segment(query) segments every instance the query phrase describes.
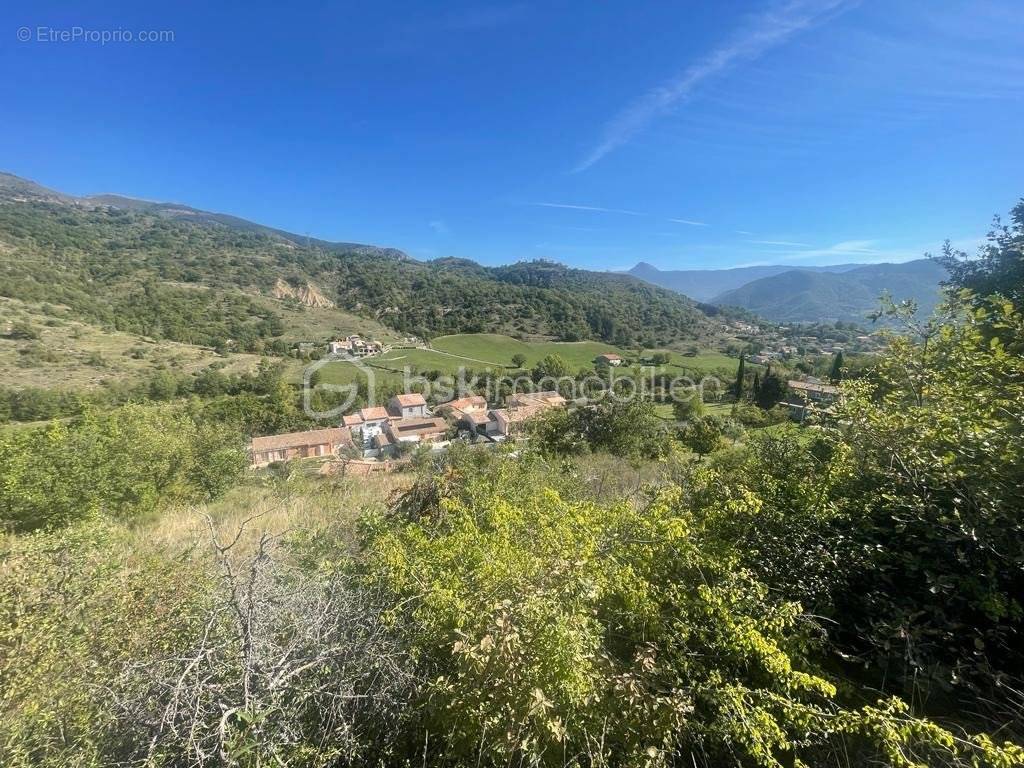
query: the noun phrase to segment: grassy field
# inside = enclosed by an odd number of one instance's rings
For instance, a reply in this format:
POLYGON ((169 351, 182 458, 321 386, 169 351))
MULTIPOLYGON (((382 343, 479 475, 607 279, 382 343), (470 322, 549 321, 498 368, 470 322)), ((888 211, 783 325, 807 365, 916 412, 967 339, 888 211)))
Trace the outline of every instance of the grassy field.
MULTIPOLYGON (((478 371, 485 369, 513 371, 512 357, 521 353, 526 359, 524 367, 529 369, 547 355, 556 354, 565 360, 571 372, 593 368, 595 358, 602 353, 615 353, 625 358, 636 358, 637 350, 625 350, 597 341, 569 342, 527 342, 497 334, 460 334, 440 337, 433 340, 430 349, 396 349, 386 354, 368 359, 365 363, 373 369, 378 382, 401 382, 403 369, 408 365, 415 373, 436 370, 446 374, 455 374, 461 367, 478 371)), ((683 375, 688 372, 726 374, 731 376, 738 364, 735 359, 713 350, 703 350, 693 357, 669 350, 643 350, 645 359, 655 352, 666 352, 671 356, 668 364, 658 367, 656 371, 676 375, 683 375)), ((339 362, 326 365, 321 371, 322 382, 334 384, 346 384, 362 378, 362 372, 350 363, 339 362)))
POLYGON ((109 382, 130 382, 147 380, 159 371, 167 370, 176 373, 194 373, 214 363, 223 363, 225 374, 256 369, 260 357, 236 353, 222 358, 211 349, 168 341, 156 341, 131 334, 106 330, 64 317, 59 307, 46 308, 0 296, 0 315, 5 321, 0 327, 0 334, 8 327, 27 322, 38 339, 16 339, 0 337, 0 370, 4 370, 2 385, 12 388, 39 387, 81 391, 98 388, 109 382))
POLYGON ((614 353, 626 356, 624 351, 611 345, 594 341, 570 342, 526 342, 496 334, 461 334, 435 338, 431 345, 436 349, 449 354, 486 361, 495 367, 500 366, 512 367, 512 357, 519 353, 526 357, 525 367, 531 367, 549 354, 556 354, 564 359, 572 370, 592 367, 595 358, 602 353, 614 353))
MULTIPOLYGON (((512 366, 511 359, 516 354, 523 354, 526 358, 526 367, 531 367, 548 354, 557 354, 567 361, 571 370, 593 367, 594 359, 602 353, 615 353, 627 359, 637 359, 637 350, 626 350, 601 342, 592 341, 574 342, 526 342, 496 334, 462 334, 435 338, 431 344, 434 349, 454 355, 483 360, 496 365, 512 366)), ((669 363, 657 369, 670 373, 674 370, 686 369, 710 372, 723 369, 734 371, 738 362, 734 359, 715 350, 701 350, 694 356, 688 356, 672 350, 656 349, 646 349, 641 353, 645 359, 656 352, 668 353, 670 357, 669 363)))

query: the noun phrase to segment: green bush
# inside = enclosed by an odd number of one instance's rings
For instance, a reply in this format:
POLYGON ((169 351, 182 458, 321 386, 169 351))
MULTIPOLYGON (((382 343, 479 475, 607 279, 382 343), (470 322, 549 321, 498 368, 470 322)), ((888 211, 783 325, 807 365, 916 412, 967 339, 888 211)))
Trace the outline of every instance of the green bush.
POLYGON ((44 427, 21 429, 0 433, 0 510, 5 524, 21 531, 60 526, 100 513, 122 518, 140 517, 171 500, 204 500, 216 497, 234 481, 247 462, 239 434, 228 429, 196 422, 176 409, 135 406, 126 406, 104 414, 90 412, 70 424, 56 422, 44 427))
POLYGON ((591 451, 603 452, 629 459, 665 457, 671 450, 671 440, 665 422, 657 416, 652 403, 637 399, 622 401, 611 399, 569 410, 553 410, 533 419, 529 431, 535 449, 549 456, 573 456, 591 451))
POLYGON ((118 765, 121 752, 145 749, 141 744, 133 744, 118 722, 117 701, 134 697, 124 686, 129 671, 168 654, 185 652, 203 630, 196 620, 205 603, 211 580, 187 559, 175 559, 128 549, 122 534, 111 526, 90 521, 56 532, 44 532, 0 539, 0 682, 0 757, 8 768, 118 765))
MULTIPOLYGON (((435 761, 455 765, 782 765, 800 759, 816 765, 842 742, 847 759, 888 759, 892 765, 915 765, 934 756, 954 762, 961 754, 1008 765, 1024 753, 1014 747, 1005 753, 985 742, 958 741, 933 724, 913 719, 897 699, 859 710, 839 706, 835 686, 808 662, 814 635, 796 603, 777 600, 721 546, 708 546, 705 523, 685 508, 679 488, 665 489, 642 508, 626 502, 607 507, 587 501, 569 477, 558 477, 535 456, 515 460, 464 457, 413 493, 394 515, 373 517, 366 523, 364 578, 390 595, 392 621, 405 629, 428 686, 420 702, 421 734, 445 734, 436 746, 435 761)), ((748 517, 756 513, 757 501, 751 498, 730 503, 729 513, 748 517)))

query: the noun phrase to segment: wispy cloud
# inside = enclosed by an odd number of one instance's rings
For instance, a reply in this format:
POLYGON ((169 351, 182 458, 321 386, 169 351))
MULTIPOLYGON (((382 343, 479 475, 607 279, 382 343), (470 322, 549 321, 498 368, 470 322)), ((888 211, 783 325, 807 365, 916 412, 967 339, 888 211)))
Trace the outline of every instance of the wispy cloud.
POLYGON ((445 235, 449 233, 449 228, 443 220, 433 220, 428 222, 428 226, 437 234, 441 235, 445 235))
POLYGON ((596 206, 569 204, 559 203, 541 202, 539 203, 532 203, 533 206, 551 208, 607 213, 620 214, 634 216, 646 216, 647 214, 640 212, 630 210, 609 208, 596 206))
POLYGON ((838 257, 877 257, 884 254, 876 246, 877 240, 850 240, 840 242, 824 248, 811 248, 786 254, 786 260, 804 260, 814 258, 822 258, 826 259, 838 257))
POLYGON ((811 247, 809 244, 800 242, 777 240, 746 240, 746 242, 753 244, 787 247, 811 247))
POLYGON ((692 226, 705 227, 709 225, 707 223, 693 220, 674 218, 669 218, 668 221, 670 222, 682 224, 692 226))
POLYGON ((785 43, 788 39, 853 4, 857 0, 788 0, 788 1, 754 17, 736 31, 730 40, 692 64, 676 77, 647 93, 615 117, 606 125, 603 137, 594 149, 574 168, 574 173, 586 170, 617 148, 627 142, 653 120, 689 96, 704 81, 727 70, 741 62, 755 59, 770 49, 785 43))

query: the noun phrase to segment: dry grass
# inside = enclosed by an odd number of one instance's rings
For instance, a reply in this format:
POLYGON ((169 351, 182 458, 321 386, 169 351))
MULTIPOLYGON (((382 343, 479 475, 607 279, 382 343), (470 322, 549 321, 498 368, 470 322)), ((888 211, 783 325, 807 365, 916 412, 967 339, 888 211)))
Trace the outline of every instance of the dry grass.
POLYGON ((233 354, 225 358, 208 348, 167 341, 157 341, 132 334, 106 330, 72 319, 59 307, 46 307, 0 296, 0 334, 16 323, 27 322, 40 337, 34 340, 0 338, 0 367, 4 372, 3 386, 15 388, 34 387, 80 390, 94 389, 112 382, 134 382, 147 380, 160 371, 179 373, 195 373, 214 363, 224 363, 223 371, 228 374, 254 370, 261 359, 257 355, 233 354))
POLYGON ((138 544, 176 552, 209 543, 211 520, 219 538, 231 538, 244 526, 242 550, 249 550, 264 532, 277 536, 332 536, 344 545, 354 541, 356 522, 369 509, 383 509, 394 495, 412 484, 414 477, 409 473, 384 473, 358 478, 331 478, 309 477, 301 465, 292 465, 288 477, 277 477, 267 473, 254 474, 220 500, 207 505, 172 507, 151 520, 135 525, 131 538, 138 544))

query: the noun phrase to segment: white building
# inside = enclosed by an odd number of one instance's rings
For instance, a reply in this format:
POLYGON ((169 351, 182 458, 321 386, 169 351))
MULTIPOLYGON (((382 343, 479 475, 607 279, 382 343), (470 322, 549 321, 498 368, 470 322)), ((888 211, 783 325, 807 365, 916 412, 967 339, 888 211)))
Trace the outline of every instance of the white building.
POLYGON ((394 395, 388 403, 388 412, 393 416, 397 418, 404 418, 425 417, 429 415, 426 401, 422 394, 414 393, 394 395))

